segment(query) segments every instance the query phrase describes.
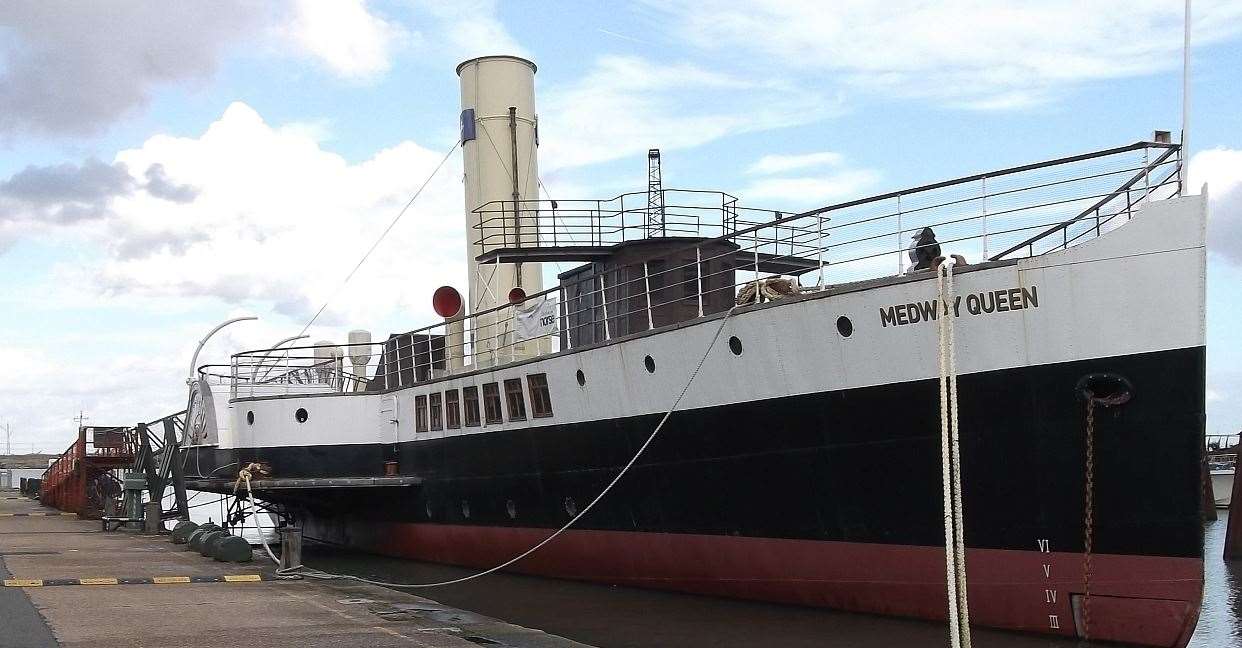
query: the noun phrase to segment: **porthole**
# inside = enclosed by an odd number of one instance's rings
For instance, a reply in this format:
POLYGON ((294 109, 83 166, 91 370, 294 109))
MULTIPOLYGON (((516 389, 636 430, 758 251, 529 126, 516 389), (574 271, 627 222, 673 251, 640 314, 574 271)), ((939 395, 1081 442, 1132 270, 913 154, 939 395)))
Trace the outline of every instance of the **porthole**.
POLYGON ((585 385, 586 380, 585 375, 583 371, 579 369, 576 372, 576 380, 580 387, 585 385))
POLYGON ((515 519, 517 514, 516 504, 512 499, 508 499, 506 503, 506 510, 507 514, 510 519, 515 519))
POLYGON ((253 425, 255 417, 253 411, 248 411, 246 415, 246 420, 249 425, 253 425))
POLYGON ((655 360, 648 354, 644 359, 644 365, 646 369, 649 373, 654 373, 656 368, 655 360))
POLYGON ((575 516, 579 512, 575 500, 571 497, 566 497, 563 502, 563 506, 566 513, 571 517, 575 516))
POLYGON ((298 408, 295 413, 295 419, 300 423, 305 423, 308 419, 308 411, 304 408, 298 408))
POLYGON ((845 316, 840 316, 836 322, 837 329, 841 336, 846 337, 850 337, 853 332, 853 325, 851 320, 845 316))
POLYGON ((740 356, 743 351, 743 347, 741 342, 739 338, 735 336, 729 337, 729 347, 731 351, 734 355, 740 356))
POLYGON ((461 510, 463 518, 468 519, 470 518, 470 508, 468 500, 461 500, 461 510))

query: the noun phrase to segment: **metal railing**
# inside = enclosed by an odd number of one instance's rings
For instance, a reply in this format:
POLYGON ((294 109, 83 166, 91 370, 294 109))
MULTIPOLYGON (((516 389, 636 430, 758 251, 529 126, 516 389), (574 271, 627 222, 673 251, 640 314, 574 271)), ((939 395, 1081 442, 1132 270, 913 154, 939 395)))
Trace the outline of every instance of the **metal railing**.
POLYGON ((606 201, 539 201, 485 205, 476 241, 486 254, 504 249, 602 247, 647 237, 690 238, 684 246, 665 246, 658 255, 619 265, 604 260, 563 274, 562 284, 528 297, 523 303, 504 305, 364 345, 307 346, 250 351, 233 355, 229 367, 207 367, 204 374, 231 385, 233 396, 390 390, 465 371, 493 367, 566 349, 578 348, 726 310, 738 301, 756 301, 858 281, 922 271, 910 269, 911 235, 932 227, 942 254, 959 254, 972 263, 1036 255, 1073 246, 1121 225, 1146 203, 1179 194, 1180 148, 1174 144, 1139 142, 1132 145, 955 179, 793 214, 740 207, 728 193, 665 190, 665 231, 649 228, 646 193, 628 194, 606 201), (685 195, 697 196, 701 203, 686 204, 685 195))
MULTIPOLYGON (((665 189, 661 191, 663 208, 655 218, 661 224, 654 226, 648 192, 631 192, 607 199, 590 199, 497 201, 486 203, 474 210, 480 217, 470 236, 484 253, 502 249, 538 247, 610 246, 622 242, 657 237, 716 237, 729 235, 739 227, 737 198, 725 192, 681 189, 665 189)), ((752 220, 771 220, 771 210, 751 210, 757 212, 752 220)))
POLYGON ((92 490, 91 485, 105 473, 109 473, 131 461, 138 448, 136 437, 131 429, 121 427, 81 426, 78 432, 78 438, 52 462, 42 476, 40 496, 42 503, 64 511, 86 515, 98 512, 100 493, 92 490))

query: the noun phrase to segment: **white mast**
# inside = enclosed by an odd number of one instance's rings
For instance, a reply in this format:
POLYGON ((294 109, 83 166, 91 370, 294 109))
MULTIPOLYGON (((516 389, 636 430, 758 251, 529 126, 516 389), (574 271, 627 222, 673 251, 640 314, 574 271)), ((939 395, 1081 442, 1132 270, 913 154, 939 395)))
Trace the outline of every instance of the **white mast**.
POLYGON ((1181 195, 1189 195, 1188 178, 1188 168, 1190 160, 1188 141, 1188 134, 1190 91, 1189 75, 1190 65, 1191 21, 1191 0, 1185 0, 1184 7, 1184 36, 1183 59, 1183 94, 1181 144, 1181 163, 1179 171, 1179 185, 1181 189, 1181 195))

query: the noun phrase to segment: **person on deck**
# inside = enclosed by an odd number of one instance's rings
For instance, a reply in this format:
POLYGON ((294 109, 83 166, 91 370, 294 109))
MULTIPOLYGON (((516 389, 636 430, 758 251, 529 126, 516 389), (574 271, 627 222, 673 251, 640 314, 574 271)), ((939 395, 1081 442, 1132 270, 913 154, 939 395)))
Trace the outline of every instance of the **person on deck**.
POLYGON ((941 249, 935 238, 935 234, 931 227, 925 227, 912 237, 912 243, 909 249, 909 258, 912 265, 910 271, 931 269, 935 260, 941 256, 941 249))

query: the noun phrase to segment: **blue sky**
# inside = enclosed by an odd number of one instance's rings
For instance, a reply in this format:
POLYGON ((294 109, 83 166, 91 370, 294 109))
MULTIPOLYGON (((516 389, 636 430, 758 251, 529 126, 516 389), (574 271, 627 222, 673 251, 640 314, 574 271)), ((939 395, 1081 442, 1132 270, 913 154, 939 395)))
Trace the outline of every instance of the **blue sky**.
MULTIPOLYGON (((132 423, 184 407, 182 378, 194 343, 215 321, 250 312, 263 319, 232 329, 207 349, 216 362, 241 347, 260 347, 299 330, 455 139, 458 102, 455 63, 481 54, 516 53, 538 62, 542 181, 556 197, 603 197, 643 188, 647 147, 663 149, 665 186, 723 189, 740 196, 745 204, 794 210, 995 168, 1133 142, 1158 129, 1178 130, 1181 117, 1181 2, 1147 2, 839 3, 828 13, 817 3, 359 2, 216 3, 206 6, 129 2, 102 9, 43 2, 7 2, 0 12, 0 348, 10 360, 0 376, 0 421, 12 422, 15 442, 49 449, 69 443, 75 412, 83 407, 96 423, 132 423), (748 171, 761 157, 827 154, 835 161, 770 178, 748 171), (772 180, 796 181, 800 195, 782 194, 772 180)), ((1242 429, 1242 336, 1236 326, 1242 257, 1242 9, 1229 2, 1197 2, 1196 9, 1191 141, 1194 179, 1211 181, 1214 211, 1209 269, 1209 433, 1242 429)), ((348 328, 367 328, 380 335, 430 322, 429 292, 442 283, 464 284, 460 164, 456 157, 362 272, 334 300, 313 338, 340 339, 348 328)))

